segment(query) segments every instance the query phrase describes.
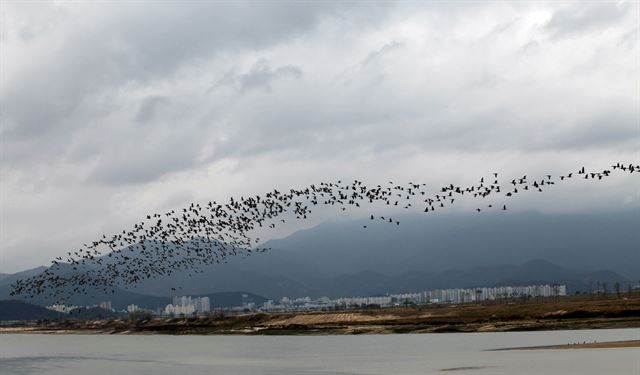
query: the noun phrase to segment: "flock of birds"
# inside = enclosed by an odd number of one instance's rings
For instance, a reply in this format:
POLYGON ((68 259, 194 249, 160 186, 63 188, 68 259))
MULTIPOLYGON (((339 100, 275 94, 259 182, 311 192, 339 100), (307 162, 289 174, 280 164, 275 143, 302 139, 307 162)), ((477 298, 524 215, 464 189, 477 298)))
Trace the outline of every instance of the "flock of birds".
MULTIPOLYGON (((204 265, 223 263, 231 256, 247 256, 270 248, 253 247, 260 243, 260 238, 251 237, 251 233, 260 228, 273 229, 292 219, 303 220, 309 218, 313 208, 321 206, 332 207, 342 211, 367 205, 380 204, 391 208, 418 209, 426 213, 438 211, 465 197, 475 198, 481 201, 490 196, 510 197, 528 191, 541 192, 549 186, 574 178, 599 181, 615 172, 640 173, 640 165, 617 163, 609 169, 593 172, 582 167, 578 171, 555 177, 549 174, 538 179, 529 179, 527 175, 513 179, 506 184, 501 184, 496 173, 470 186, 444 186, 429 194, 425 183, 397 184, 391 181, 385 186, 367 187, 362 181, 344 182, 323 182, 300 189, 285 191, 274 190, 261 196, 233 199, 226 203, 210 202, 203 204, 193 204, 181 210, 150 214, 131 228, 110 236, 105 235, 77 250, 68 252, 65 257, 57 257, 49 268, 39 275, 19 280, 14 284, 11 294, 32 297, 43 294, 61 301, 73 295, 95 293, 115 293, 116 289, 156 277, 182 271, 201 272, 204 265)), ((399 226, 401 222, 389 216, 371 214, 369 219, 399 226)), ((475 209, 478 213, 484 210, 507 210, 507 204, 494 205, 485 203, 475 209)))

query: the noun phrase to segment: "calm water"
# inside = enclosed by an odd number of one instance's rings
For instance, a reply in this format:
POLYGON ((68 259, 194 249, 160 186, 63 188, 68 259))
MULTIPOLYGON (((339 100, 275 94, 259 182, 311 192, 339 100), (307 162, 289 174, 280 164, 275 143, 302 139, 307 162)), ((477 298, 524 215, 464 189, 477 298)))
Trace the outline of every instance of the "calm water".
POLYGON ((429 334, 337 336, 177 336, 39 335, 0 335, 0 374, 80 374, 147 374, 151 375, 180 374, 227 374, 234 375, 273 374, 324 374, 442 374, 441 370, 456 368, 453 374, 640 374, 640 348, 562 350, 509 351, 484 351, 493 348, 601 341, 640 339, 640 329, 507 333, 429 334))

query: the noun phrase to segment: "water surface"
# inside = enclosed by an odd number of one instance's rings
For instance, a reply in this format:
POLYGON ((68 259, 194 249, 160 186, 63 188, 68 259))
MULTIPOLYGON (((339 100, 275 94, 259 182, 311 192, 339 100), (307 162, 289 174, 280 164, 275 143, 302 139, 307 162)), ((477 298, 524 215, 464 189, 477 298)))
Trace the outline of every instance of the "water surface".
POLYGON ((640 348, 543 350, 486 351, 497 348, 564 344, 578 342, 629 340, 640 339, 640 329, 621 329, 617 330, 587 330, 499 333, 466 333, 340 336, 205 336, 131 335, 42 335, 34 334, 0 335, 0 374, 48 374, 52 375, 125 374, 171 375, 176 374, 209 374, 254 375, 259 374, 306 375, 329 374, 345 375, 360 374, 568 374, 640 374, 640 348))

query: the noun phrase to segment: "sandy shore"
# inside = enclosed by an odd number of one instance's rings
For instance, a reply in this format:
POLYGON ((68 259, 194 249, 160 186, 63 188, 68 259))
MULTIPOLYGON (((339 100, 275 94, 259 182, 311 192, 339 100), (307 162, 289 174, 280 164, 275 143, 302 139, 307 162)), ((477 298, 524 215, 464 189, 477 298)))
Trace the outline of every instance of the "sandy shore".
POLYGON ((640 340, 630 340, 626 341, 620 341, 598 342, 569 343, 565 345, 549 345, 543 346, 521 347, 494 349, 491 351, 529 350, 544 350, 548 349, 552 350, 565 349, 591 349, 614 348, 629 348, 640 347, 640 340))

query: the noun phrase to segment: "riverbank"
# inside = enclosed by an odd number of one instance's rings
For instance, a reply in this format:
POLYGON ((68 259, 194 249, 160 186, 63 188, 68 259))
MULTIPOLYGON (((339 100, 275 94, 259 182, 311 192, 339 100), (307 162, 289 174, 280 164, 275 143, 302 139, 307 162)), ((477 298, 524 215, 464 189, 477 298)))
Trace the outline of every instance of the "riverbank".
POLYGON ((569 343, 565 345, 548 345, 542 346, 520 347, 506 348, 494 349, 490 351, 500 351, 523 350, 547 350, 570 349, 593 349, 616 348, 631 348, 640 347, 640 340, 628 340, 624 341, 591 342, 575 343, 569 343))
POLYGON ((640 296, 635 294, 627 298, 568 297, 535 301, 482 304, 441 305, 336 311, 276 313, 257 313, 220 317, 209 316, 182 318, 157 318, 145 320, 77 320, 47 321, 29 324, 19 324, 0 328, 0 333, 117 334, 229 334, 290 335, 351 334, 422 333, 457 332, 498 332, 584 329, 640 328, 640 296))

